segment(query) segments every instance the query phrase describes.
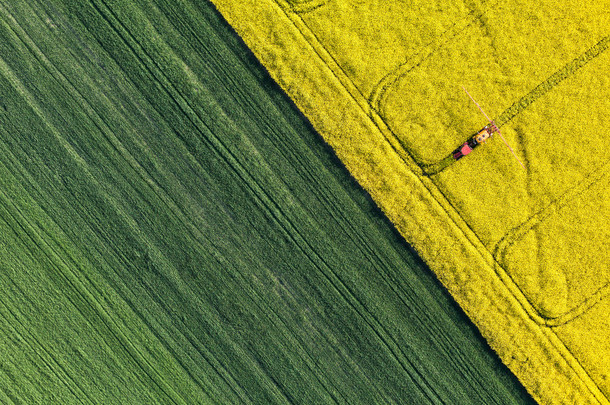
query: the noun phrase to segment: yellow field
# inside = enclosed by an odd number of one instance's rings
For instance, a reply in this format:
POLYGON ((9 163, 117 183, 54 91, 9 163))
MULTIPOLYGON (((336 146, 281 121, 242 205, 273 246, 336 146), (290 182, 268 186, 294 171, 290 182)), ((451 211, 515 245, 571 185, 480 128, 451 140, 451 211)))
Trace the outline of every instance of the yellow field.
POLYGON ((610 29, 610 12, 604 2, 594 1, 438 1, 354 1, 214 0, 214 3, 331 146, 351 172, 436 273, 506 363, 538 401, 545 403, 610 403, 610 322, 607 318, 610 251, 610 190, 607 157, 610 141, 606 130, 610 125, 610 29), (526 167, 525 171, 497 136, 456 162, 451 152, 489 123, 462 89, 464 85, 499 128, 526 167))

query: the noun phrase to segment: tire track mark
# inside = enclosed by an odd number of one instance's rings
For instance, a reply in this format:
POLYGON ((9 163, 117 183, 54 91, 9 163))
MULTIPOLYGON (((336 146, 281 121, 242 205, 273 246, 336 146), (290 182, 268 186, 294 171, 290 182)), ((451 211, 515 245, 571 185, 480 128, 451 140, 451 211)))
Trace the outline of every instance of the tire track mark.
MULTIPOLYGON (((496 261, 496 265, 505 271, 507 257, 510 248, 524 237, 534 228, 542 223, 552 216, 556 210, 560 210, 572 204, 598 183, 606 181, 610 171, 610 161, 598 169, 590 173, 586 176, 578 183, 553 200, 547 205, 541 208, 524 222, 507 232, 496 244, 493 249, 493 254, 496 261)), ((544 318, 544 324, 548 326, 560 326, 568 322, 578 316, 598 302, 599 301, 590 297, 556 318, 544 318)), ((610 284, 610 282, 603 285, 592 297, 597 297, 610 284)))
POLYGON ((291 12, 302 14, 317 10, 319 8, 324 6, 329 0, 302 0, 300 1, 288 0, 289 7, 291 12))

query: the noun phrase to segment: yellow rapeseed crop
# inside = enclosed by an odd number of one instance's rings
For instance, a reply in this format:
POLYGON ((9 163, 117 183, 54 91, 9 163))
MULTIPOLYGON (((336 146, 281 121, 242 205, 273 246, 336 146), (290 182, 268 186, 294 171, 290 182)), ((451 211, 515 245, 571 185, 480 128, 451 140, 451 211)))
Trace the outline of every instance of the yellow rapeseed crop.
POLYGON ((433 1, 279 0, 213 0, 219 9, 372 197, 434 271, 481 330, 486 339, 537 400, 546 403, 608 403, 610 389, 610 300, 607 296, 610 279, 610 181, 608 161, 610 114, 610 11, 605 2, 586 0, 433 1), (462 85, 476 99, 513 148, 524 169, 496 135, 458 161, 452 153, 489 123, 463 90, 462 85))

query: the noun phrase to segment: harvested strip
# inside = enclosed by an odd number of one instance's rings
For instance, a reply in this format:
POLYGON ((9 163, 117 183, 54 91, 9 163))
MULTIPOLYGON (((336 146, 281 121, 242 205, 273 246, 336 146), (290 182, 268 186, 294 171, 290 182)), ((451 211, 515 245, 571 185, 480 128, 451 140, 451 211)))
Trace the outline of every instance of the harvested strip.
POLYGON ((589 49, 583 54, 572 61, 553 74, 529 93, 524 96, 499 115, 495 121, 498 126, 502 126, 511 120, 535 101, 541 97, 562 81, 571 76, 588 63, 603 52, 607 50, 610 45, 610 34, 600 40, 597 44, 589 49))

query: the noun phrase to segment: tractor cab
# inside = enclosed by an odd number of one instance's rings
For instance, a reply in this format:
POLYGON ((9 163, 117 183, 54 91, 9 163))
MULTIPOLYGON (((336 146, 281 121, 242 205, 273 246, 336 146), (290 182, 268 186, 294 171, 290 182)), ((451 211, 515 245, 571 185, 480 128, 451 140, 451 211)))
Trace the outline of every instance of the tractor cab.
POLYGON ((493 128, 491 125, 487 125, 482 129, 473 137, 477 144, 479 143, 483 143, 484 142, 491 137, 494 131, 493 132, 493 128))

